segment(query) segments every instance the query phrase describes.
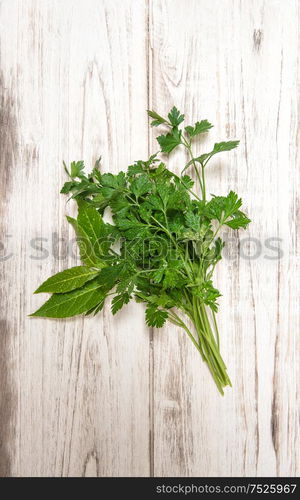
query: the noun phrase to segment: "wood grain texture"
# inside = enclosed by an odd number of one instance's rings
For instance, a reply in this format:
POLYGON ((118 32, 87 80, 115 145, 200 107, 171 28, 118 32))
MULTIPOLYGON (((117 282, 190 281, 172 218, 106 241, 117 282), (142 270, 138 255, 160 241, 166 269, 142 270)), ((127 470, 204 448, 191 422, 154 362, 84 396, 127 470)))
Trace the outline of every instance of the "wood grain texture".
POLYGON ((7 283, 11 284, 13 269, 9 255, 9 251, 4 250, 10 235, 10 230, 7 218, 7 211, 11 189, 11 173, 15 163, 15 158, 18 154, 17 127, 15 113, 15 103, 12 97, 11 88, 4 86, 2 74, 0 73, 0 187, 0 220, 1 242, 1 256, 0 261, 1 269, 0 292, 1 309, 0 324, 0 367, 1 373, 0 412, 0 477, 8 476, 10 472, 11 454, 14 450, 15 436, 14 431, 17 401, 16 386, 14 379, 14 342, 15 338, 12 328, 13 323, 7 313, 12 305, 7 290, 7 283))
POLYGON ((142 307, 129 307, 122 317, 112 318, 108 306, 100 317, 59 322, 30 319, 26 317, 43 299, 32 295, 33 290, 45 277, 76 262, 66 249, 66 242, 75 236, 63 216, 73 208, 58 192, 65 178, 61 160, 85 159, 90 166, 102 154, 104 169, 118 171, 134 159, 145 158, 148 152, 148 127, 145 111, 147 98, 146 13, 143 3, 128 1, 49 1, 1 2, 1 58, 3 77, 4 120, 11 122, 9 132, 2 132, 1 166, 11 178, 1 177, 6 187, 5 220, 13 237, 14 257, 1 265, 8 276, 3 283, 5 331, 1 343, 7 366, 2 366, 7 394, 17 386, 17 392, 13 399, 15 438, 10 431, 11 419, 8 399, 6 413, 1 409, 8 456, 0 458, 10 464, 9 474, 15 476, 30 476, 149 475, 149 333, 145 325, 142 307), (30 248, 32 238, 46 238, 34 242, 35 247, 42 245, 46 253, 30 248), (19 155, 16 159, 15 128, 15 120, 17 125, 19 155), (10 99, 14 99, 16 118, 10 117, 11 109, 10 99))
MULTIPOLYGON (((299 3, 295 0, 119 0, 1 0, 0 5, 0 267, 1 271, 0 362, 0 476, 296 476, 300 474, 299 407, 300 403, 299 270, 299 80, 299 3), (201 152, 215 140, 242 139, 239 149, 213 162, 208 175, 208 192, 223 194, 234 188, 243 198, 252 221, 249 233, 227 234, 227 256, 217 270, 216 283, 223 293, 219 318, 223 353, 234 386, 221 398, 191 342, 173 325, 152 332, 145 326, 143 306, 132 304, 114 318, 108 308, 95 318, 56 321, 27 318, 43 299, 31 294, 41 281, 53 273, 78 262, 73 233, 63 216, 74 209, 58 192, 65 179, 61 160, 83 159, 90 165, 102 154, 103 169, 115 172, 157 150, 153 129, 149 136, 145 109, 152 107, 164 114, 174 104, 184 111, 188 120, 207 118, 216 126, 196 147, 201 152), (282 258, 275 257, 280 242, 282 258)), ((170 156, 170 165, 178 171, 185 158, 183 152, 170 156)))
MULTIPOLYGON (((251 218, 250 235, 252 241, 249 254, 246 237, 241 231, 236 239, 229 233, 231 251, 217 271, 217 283, 223 293, 219 318, 222 338, 222 349, 234 385, 221 400, 203 365, 182 332, 168 327, 154 335, 154 380, 155 422, 154 471, 156 475, 232 476, 299 475, 299 270, 297 261, 299 238, 299 225, 297 219, 299 183, 298 148, 299 97, 299 63, 298 2, 262 1, 187 1, 152 0, 150 27, 152 48, 152 107, 164 111, 174 103, 185 111, 188 119, 208 118, 215 126, 208 139, 198 145, 200 153, 210 141, 241 138, 241 145, 237 152, 214 162, 208 174, 208 191, 223 195, 232 188, 242 195, 251 218), (280 238, 283 254, 281 259, 269 260, 277 254, 267 246, 279 244, 267 238, 280 238)), ((178 169, 180 160, 177 155, 171 162, 178 169)))

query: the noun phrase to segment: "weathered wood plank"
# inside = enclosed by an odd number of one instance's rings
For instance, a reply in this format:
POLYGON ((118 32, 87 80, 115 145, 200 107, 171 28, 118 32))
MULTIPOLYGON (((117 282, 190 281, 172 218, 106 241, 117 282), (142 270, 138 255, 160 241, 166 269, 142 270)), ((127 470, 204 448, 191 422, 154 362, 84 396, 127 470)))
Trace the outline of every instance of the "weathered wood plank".
POLYGON ((9 87, 5 87, 1 71, 0 76, 0 236, 0 301, 1 305, 0 326, 0 382, 1 386, 0 397, 0 477, 9 476, 11 468, 11 455, 14 451, 16 414, 17 401, 16 384, 14 378, 14 337, 10 312, 14 308, 7 291, 7 285, 11 283, 13 272, 12 262, 9 256, 11 249, 7 248, 10 232, 7 213, 11 191, 11 173, 15 165, 15 159, 17 155, 17 128, 15 112, 15 102, 9 87))
MULTIPOLYGON (((208 179, 209 192, 224 194, 232 188, 242 195, 253 222, 249 234, 253 239, 249 258, 247 258, 247 236, 241 232, 232 242, 231 258, 220 264, 217 275, 217 283, 223 293, 219 318, 222 338, 222 351, 233 381, 233 390, 227 390, 224 399, 220 398, 201 361, 181 332, 170 326, 154 334, 154 433, 154 475, 246 476, 257 475, 299 475, 299 324, 299 265, 297 261, 299 238, 299 225, 297 221, 299 178, 297 162, 299 65, 298 2, 257 1, 241 2, 230 0, 222 2, 152 0, 150 25, 152 45, 152 107, 162 112, 174 104, 185 111, 188 119, 208 118, 215 126, 208 139, 199 145, 199 152, 205 150, 205 143, 228 138, 241 138, 241 145, 236 154, 224 156, 212 165, 208 179), (282 239, 283 259, 270 260, 277 254, 266 245, 279 245, 267 240, 274 237, 282 239)), ((178 157, 169 161, 177 169, 179 161, 178 157)))
POLYGON ((30 1, 1 2, 1 91, 4 120, 1 130, 1 187, 6 198, 2 201, 1 214, 13 239, 14 257, 2 265, 6 280, 2 283, 5 329, 1 341, 5 391, 1 412, 5 450, 3 472, 14 476, 149 475, 149 338, 142 307, 131 306, 120 317, 112 318, 108 307, 98 317, 63 322, 26 318, 41 302, 43 297, 32 297, 33 290, 45 277, 75 262, 76 258, 66 251, 66 242, 75 235, 63 216, 73 209, 58 192, 65 178, 61 160, 85 159, 90 165, 101 153, 105 170, 118 171, 134 159, 146 157, 148 148, 146 110, 147 106, 146 9, 140 1, 30 1), (40 244, 50 254, 43 260, 41 251, 30 247, 31 238, 45 238, 40 244), (66 240, 56 244, 57 237, 66 240), (9 392, 14 390, 12 403, 9 392))
MULTIPOLYGON (((0 476, 31 476, 192 475, 207 476, 267 475, 294 476, 300 474, 299 417, 299 170, 298 166, 299 118, 299 3, 295 0, 204 1, 149 0, 150 14, 148 19, 147 4, 138 0, 12 1, 0 2, 0 227, 1 231, 0 260, 1 283, 0 350, 1 393, 0 398, 0 476), (209 118, 216 126, 198 147, 199 152, 216 139, 241 138, 239 150, 214 162, 208 177, 208 191, 223 194, 232 188, 242 195, 253 222, 249 231, 252 241, 247 259, 247 233, 234 237, 228 232, 228 255, 217 271, 217 284, 223 293, 219 323, 222 337, 222 350, 234 385, 222 400, 191 343, 181 331, 171 326, 153 332, 153 359, 149 348, 150 332, 144 324, 143 308, 132 304, 114 319, 107 308, 99 317, 61 322, 26 318, 42 299, 31 293, 46 276, 76 262, 73 245, 66 244, 74 236, 63 215, 73 209, 58 192, 64 180, 62 160, 84 159, 91 164, 101 153, 105 170, 118 171, 134 159, 146 157, 148 148, 146 115, 149 92, 151 106, 163 112, 176 103, 190 119, 209 118), (280 238, 283 256, 275 260, 278 242, 267 238, 280 238), (148 44, 148 21, 150 32, 150 48, 148 44), (147 82, 147 64, 151 75, 147 82)), ((173 168, 179 170, 182 154, 170 158, 173 168)), ((153 137, 150 150, 158 150, 153 137)))

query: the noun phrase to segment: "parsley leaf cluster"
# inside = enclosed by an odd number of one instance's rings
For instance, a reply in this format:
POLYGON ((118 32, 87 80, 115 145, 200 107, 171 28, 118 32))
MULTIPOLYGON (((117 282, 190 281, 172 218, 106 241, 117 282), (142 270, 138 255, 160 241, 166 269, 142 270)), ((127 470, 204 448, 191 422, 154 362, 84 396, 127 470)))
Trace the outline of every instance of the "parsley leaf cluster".
POLYGON ((221 394, 225 386, 231 385, 219 346, 219 335, 216 318, 220 293, 213 285, 213 272, 222 255, 224 242, 219 235, 220 228, 227 226, 234 230, 247 227, 250 220, 241 210, 242 200, 232 191, 226 196, 213 196, 208 201, 206 194, 205 171, 208 162, 214 155, 237 147, 238 141, 216 143, 210 152, 194 157, 191 144, 201 134, 207 133, 213 126, 205 119, 183 128, 184 115, 174 106, 166 118, 153 111, 148 111, 152 127, 162 126, 165 133, 156 137, 162 152, 168 154, 178 147, 185 147, 190 157, 180 176, 169 170, 157 153, 145 161, 137 161, 118 174, 102 173, 100 158, 96 163, 91 173, 86 175, 84 161, 72 162, 69 169, 64 165, 69 179, 60 191, 78 202, 78 218, 66 217, 76 232, 82 265, 61 272, 49 278, 34 293, 52 293, 51 297, 31 316, 62 318, 83 314, 97 314, 103 307, 107 299, 112 296, 111 310, 114 315, 133 299, 146 305, 145 318, 148 327, 161 327, 168 321, 182 328, 190 338, 208 367, 221 394), (193 170, 200 189, 198 194, 191 176, 189 170, 193 170), (107 223, 105 215, 109 211, 114 223, 107 223))

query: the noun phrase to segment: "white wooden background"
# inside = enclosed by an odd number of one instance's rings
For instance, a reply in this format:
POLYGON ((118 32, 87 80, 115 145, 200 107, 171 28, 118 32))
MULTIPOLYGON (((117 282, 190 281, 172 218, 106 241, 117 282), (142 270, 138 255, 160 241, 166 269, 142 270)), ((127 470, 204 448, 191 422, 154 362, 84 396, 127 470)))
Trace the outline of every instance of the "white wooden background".
MULTIPOLYGON (((0 476, 294 476, 300 474, 299 406, 300 402, 299 205, 299 1, 293 0, 4 0, 0 1, 0 137, 1 313, 0 358, 1 368, 0 421, 0 476), (108 308, 95 318, 60 321, 27 318, 28 314, 40 305, 43 297, 31 295, 36 286, 49 275, 75 263, 75 257, 59 258, 50 246, 55 235, 68 240, 74 236, 63 215, 73 209, 58 192, 65 179, 61 160, 85 159, 90 165, 101 153, 105 170, 116 171, 158 149, 144 111, 151 107, 165 114, 174 103, 192 120, 206 118, 216 124, 207 141, 241 138, 240 149, 213 162, 208 179, 210 192, 223 194, 233 187, 242 195, 252 222, 249 233, 240 233, 233 242, 233 257, 222 262, 217 273, 217 283, 223 293, 219 318, 222 336, 222 349, 234 386, 221 398, 191 342, 174 326, 151 331, 145 326, 143 306, 133 304, 116 317, 112 317, 108 308), (282 259, 266 259, 277 254, 265 245, 268 237, 281 238, 282 259), (245 258, 247 237, 255 238, 250 255, 262 246, 256 258, 245 258), (50 254, 41 260, 41 251, 32 249, 33 238, 46 238, 38 243, 50 254)), ((170 160, 175 169, 181 160, 180 154, 170 160)), ((64 242, 59 243, 60 252, 65 250, 64 242)))

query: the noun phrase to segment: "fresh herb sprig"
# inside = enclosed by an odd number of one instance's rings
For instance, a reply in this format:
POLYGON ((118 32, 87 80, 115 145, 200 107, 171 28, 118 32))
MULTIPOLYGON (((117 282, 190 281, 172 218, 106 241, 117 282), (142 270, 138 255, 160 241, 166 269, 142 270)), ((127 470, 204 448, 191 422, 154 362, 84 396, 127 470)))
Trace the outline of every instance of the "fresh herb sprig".
POLYGON ((85 174, 83 161, 72 162, 69 170, 64 166, 70 179, 60 190, 78 202, 78 219, 67 218, 77 234, 81 260, 83 264, 61 272, 48 279, 35 292, 45 292, 54 294, 32 316, 63 318, 83 314, 95 314, 102 310, 107 297, 112 296, 111 308, 113 315, 132 299, 146 304, 146 324, 151 327, 161 327, 168 321, 182 328, 189 337, 207 365, 221 395, 224 387, 231 384, 225 365, 220 353, 220 340, 216 317, 220 294, 213 284, 212 278, 215 267, 221 258, 224 242, 218 235, 221 228, 227 226, 233 229, 246 228, 250 220, 241 209, 242 200, 232 191, 226 196, 213 196, 208 201, 205 174, 207 164, 215 154, 236 148, 239 141, 217 142, 210 152, 194 157, 191 144, 201 134, 208 132, 212 126, 207 120, 198 121, 192 126, 181 127, 185 117, 174 107, 165 119, 154 111, 147 111, 152 120, 151 126, 167 126, 167 132, 157 138, 162 153, 168 154, 179 146, 186 148, 190 158, 179 176, 169 170, 164 162, 155 153, 146 161, 138 161, 128 167, 127 172, 111 173, 102 173, 99 160, 90 174, 85 174), (200 188, 200 193, 195 193, 194 181, 186 172, 193 169, 200 188), (104 221, 106 210, 111 210, 113 224, 104 221))

